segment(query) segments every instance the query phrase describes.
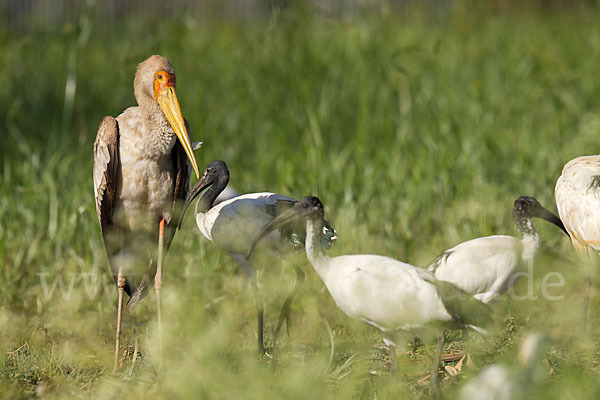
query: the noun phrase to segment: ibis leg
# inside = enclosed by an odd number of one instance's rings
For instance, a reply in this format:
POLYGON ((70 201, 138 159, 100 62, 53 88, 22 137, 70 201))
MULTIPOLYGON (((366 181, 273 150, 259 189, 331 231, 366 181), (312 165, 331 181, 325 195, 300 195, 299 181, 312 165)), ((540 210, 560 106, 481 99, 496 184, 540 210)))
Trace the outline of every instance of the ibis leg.
POLYGON ((294 265, 294 267, 296 274, 296 282, 292 292, 288 297, 284 303, 281 310, 277 327, 274 333, 273 342, 275 347, 284 319, 286 323, 286 328, 288 336, 289 336, 291 328, 291 324, 290 309, 293 299, 298 291, 305 280, 305 274, 298 266, 294 265))
POLYGON ((440 387, 439 376, 438 372, 443 349, 445 341, 444 331, 442 331, 438 334, 437 347, 433 359, 433 363, 431 373, 431 391, 432 397, 436 399, 441 397, 440 387))
POLYGON ((155 276, 155 286, 157 305, 157 321, 158 327, 159 357, 159 369, 162 365, 162 328, 161 313, 160 296, 160 292, 162 285, 162 265, 163 259, 164 237, 165 220, 166 219, 162 218, 159 225, 159 234, 157 264, 157 268, 155 276))
POLYGON ((255 299, 255 303, 257 314, 257 335, 258 351, 260 355, 267 354, 264 344, 264 308, 263 301, 258 288, 255 270, 252 267, 244 256, 238 256, 236 255, 232 257, 238 262, 251 285, 255 299))
POLYGON ((395 373, 397 369, 397 360, 396 347, 395 345, 389 347, 390 351, 390 373, 395 373))
POLYGON ((255 277, 251 282, 255 298, 256 303, 257 319, 257 338, 258 350, 259 354, 266 354, 267 352, 264 346, 264 307, 263 302, 258 289, 257 283, 255 277))
POLYGON ((116 331, 116 335, 115 356, 114 360, 113 373, 117 371, 118 367, 120 344, 121 325, 123 304, 123 299, 125 283, 125 277, 122 271, 122 268, 119 268, 117 280, 118 294, 117 324, 116 331))

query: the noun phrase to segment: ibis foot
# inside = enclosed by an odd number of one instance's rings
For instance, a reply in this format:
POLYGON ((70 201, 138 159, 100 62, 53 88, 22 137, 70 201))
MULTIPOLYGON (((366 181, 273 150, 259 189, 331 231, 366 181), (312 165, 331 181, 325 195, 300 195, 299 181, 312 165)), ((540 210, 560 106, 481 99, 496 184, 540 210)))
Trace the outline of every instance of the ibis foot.
POLYGON ((431 372, 431 394, 432 398, 437 399, 441 398, 440 380, 439 373, 439 367, 444 344, 445 340, 444 332, 443 331, 438 334, 437 346, 434 354, 431 372))

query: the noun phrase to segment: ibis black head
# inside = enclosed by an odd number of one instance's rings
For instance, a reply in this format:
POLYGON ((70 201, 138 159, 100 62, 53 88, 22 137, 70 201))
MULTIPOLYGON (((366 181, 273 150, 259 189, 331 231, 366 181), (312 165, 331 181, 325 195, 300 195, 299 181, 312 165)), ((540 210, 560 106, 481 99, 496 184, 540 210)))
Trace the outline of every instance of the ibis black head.
POLYGON ((537 217, 540 211, 545 209, 535 198, 527 196, 522 196, 515 200, 513 210, 513 214, 516 218, 516 216, 528 218, 537 217))
POLYGON ((542 206, 535 198, 527 196, 521 196, 515 201, 513 209, 513 218, 518 228, 522 231, 526 229, 527 221, 534 217, 543 219, 555 225, 568 235, 568 233, 559 217, 554 214, 542 206))
POLYGON ((217 160, 210 163, 206 168, 201 178, 197 180, 195 184, 186 197, 182 211, 179 220, 178 226, 180 229, 185 212, 194 199, 209 186, 213 185, 213 187, 203 195, 200 201, 204 204, 197 208, 203 212, 208 210, 212 205, 215 198, 224 190, 228 183, 230 177, 228 168, 225 162, 221 160, 217 160))
POLYGON ((206 168, 203 175, 196 184, 199 182, 204 181, 207 186, 214 183, 224 179, 229 179, 229 172, 228 168, 226 164, 223 160, 218 160, 210 163, 206 168))
POLYGON ((217 160, 210 163, 206 168, 202 177, 197 181, 192 189, 188 194, 185 201, 187 205, 192 201, 206 188, 216 183, 220 183, 224 185, 219 192, 223 190, 229 181, 229 171, 225 162, 221 160, 217 160))
POLYGON ((294 206, 291 210, 292 210, 300 216, 303 217, 309 217, 324 218, 324 207, 322 203, 318 197, 314 196, 308 196, 299 200, 294 206))

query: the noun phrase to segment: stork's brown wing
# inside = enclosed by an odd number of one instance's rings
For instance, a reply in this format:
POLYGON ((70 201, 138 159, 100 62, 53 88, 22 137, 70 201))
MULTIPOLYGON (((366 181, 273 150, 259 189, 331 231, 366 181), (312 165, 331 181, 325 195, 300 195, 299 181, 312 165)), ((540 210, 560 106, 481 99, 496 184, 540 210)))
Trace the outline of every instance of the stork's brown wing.
POLYGON ((120 165, 119 152, 118 148, 119 144, 119 130, 117 122, 113 117, 105 116, 99 127, 96 139, 94 143, 94 157, 93 174, 95 197, 97 214, 102 229, 103 235, 106 235, 108 229, 112 226, 117 194, 118 176, 118 169, 120 165))
MULTIPOLYGON (((191 167, 184 149, 180 142, 176 141, 172 151, 172 158, 174 165, 175 176, 174 177, 173 206, 171 219, 168 223, 165 230, 165 248, 168 250, 176 232, 178 223, 186 197, 189 191, 191 172, 191 167)), ((185 123, 188 134, 190 130, 186 120, 185 123)))

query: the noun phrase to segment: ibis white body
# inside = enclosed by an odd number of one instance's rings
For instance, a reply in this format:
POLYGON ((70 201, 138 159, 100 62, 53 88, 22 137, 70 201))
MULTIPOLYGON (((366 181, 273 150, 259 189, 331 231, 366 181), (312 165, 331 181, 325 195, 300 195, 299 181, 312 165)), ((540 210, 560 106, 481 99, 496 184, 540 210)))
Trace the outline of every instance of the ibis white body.
MULTIPOLYGON (((297 201, 290 197, 268 192, 260 192, 241 195, 219 203, 205 212, 199 212, 196 208, 196 223, 200 231, 205 238, 211 241, 222 250, 231 255, 244 255, 248 250, 252 240, 260 230, 276 216, 274 212, 280 207, 285 209, 290 207, 297 201), (281 205, 285 202, 288 206, 281 205)), ((292 250, 291 245, 282 239, 280 231, 274 231, 269 235, 265 247, 281 253, 292 250)))
POLYGON ((487 303, 500 296, 507 290, 513 274, 534 262, 541 246, 541 239, 534 229, 535 234, 527 235, 521 240, 511 236, 499 235, 478 238, 464 242, 444 252, 428 269, 435 274, 437 279, 451 283, 483 302, 487 303))
POLYGON ((310 257, 309 259, 339 308, 351 317, 361 320, 385 332, 408 331, 418 335, 420 329, 433 321, 449 321, 453 318, 447 311, 435 286, 426 280, 436 279, 428 271, 388 257, 377 255, 347 255, 330 258, 310 257))

